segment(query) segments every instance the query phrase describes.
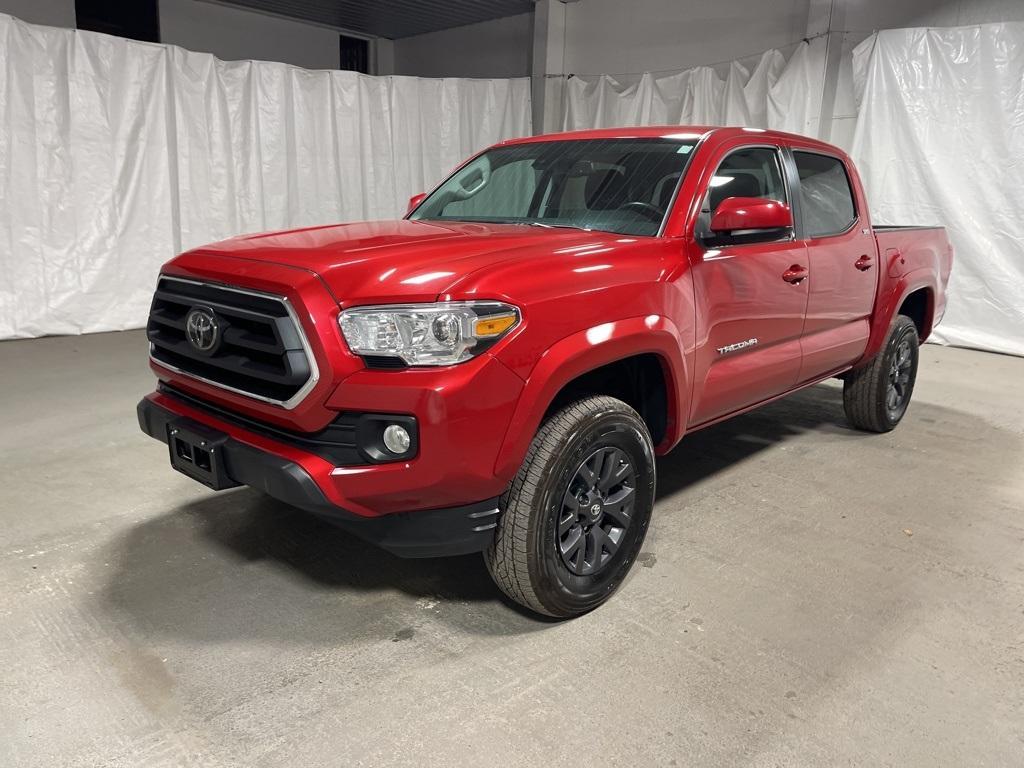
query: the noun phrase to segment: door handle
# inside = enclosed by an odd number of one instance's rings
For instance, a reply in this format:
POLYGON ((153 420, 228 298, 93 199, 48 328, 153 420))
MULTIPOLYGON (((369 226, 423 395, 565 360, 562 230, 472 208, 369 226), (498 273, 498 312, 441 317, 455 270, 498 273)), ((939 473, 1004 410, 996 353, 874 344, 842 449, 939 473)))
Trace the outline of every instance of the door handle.
POLYGON ((787 282, 795 285, 800 283, 808 277, 808 271, 805 267, 795 264, 782 273, 782 279, 787 282))
POLYGON ((873 265, 873 260, 870 256, 865 254, 860 256, 857 260, 854 265, 858 270, 863 271, 870 269, 873 265))

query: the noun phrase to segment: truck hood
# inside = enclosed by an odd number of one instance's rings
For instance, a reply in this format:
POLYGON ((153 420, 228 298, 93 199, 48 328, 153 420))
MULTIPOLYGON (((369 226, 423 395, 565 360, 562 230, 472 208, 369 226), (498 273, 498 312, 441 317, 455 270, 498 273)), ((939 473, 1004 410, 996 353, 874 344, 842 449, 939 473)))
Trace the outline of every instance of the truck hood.
POLYGON ((319 274, 342 306, 380 301, 429 301, 446 292, 448 288, 478 270, 505 261, 534 259, 541 263, 556 251, 568 253, 615 242, 617 234, 513 225, 397 220, 343 224, 237 237, 193 251, 308 269, 319 274))

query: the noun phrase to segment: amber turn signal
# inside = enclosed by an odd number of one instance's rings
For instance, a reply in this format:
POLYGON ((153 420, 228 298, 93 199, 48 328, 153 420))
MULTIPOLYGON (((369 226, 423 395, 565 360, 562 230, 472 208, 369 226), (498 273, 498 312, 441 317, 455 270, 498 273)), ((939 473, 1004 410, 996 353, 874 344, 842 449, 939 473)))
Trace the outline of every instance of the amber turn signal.
POLYGON ((475 321, 474 326, 474 335, 478 338, 483 338, 501 335, 515 324, 517 319, 514 314, 505 315, 482 318, 475 321))

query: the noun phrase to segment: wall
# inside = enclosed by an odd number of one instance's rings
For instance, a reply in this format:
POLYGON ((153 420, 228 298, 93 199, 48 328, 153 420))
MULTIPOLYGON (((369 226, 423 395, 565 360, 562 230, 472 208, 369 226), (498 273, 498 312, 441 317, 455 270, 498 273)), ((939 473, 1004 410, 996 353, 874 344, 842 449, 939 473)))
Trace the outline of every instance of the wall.
MULTIPOLYGON (((735 60, 772 48, 782 48, 807 36, 811 0, 693 0, 684 3, 679 0, 583 0, 565 5, 564 67, 567 74, 625 74, 685 69, 693 66, 735 60)), ((841 8, 842 27, 831 26, 849 32, 854 45, 876 29, 916 26, 952 26, 1024 19, 1024 0, 835 0, 841 8)))
POLYGON ((283 62, 311 69, 337 69, 339 65, 339 32, 332 29, 196 0, 160 0, 161 42, 180 46, 190 50, 211 53, 224 61, 252 59, 283 62))
POLYGON ((74 28, 76 23, 75 6, 74 0, 0 0, 0 13, 9 14, 29 23, 70 28, 74 28))
POLYGON ((394 40, 394 74, 428 77, 472 77, 481 78, 524 77, 530 75, 530 60, 532 41, 532 12, 495 20, 394 40))
POLYGON ((685 3, 678 0, 646 0, 630 2, 619 0, 581 0, 566 5, 565 38, 565 72, 579 74, 619 74, 682 69, 742 58, 772 48, 782 48, 803 38, 806 31, 809 0, 727 0, 699 0, 685 3))
POLYGON ((1005 21, 1024 21, 1024 2, 1020 0, 901 0, 897 2, 884 2, 880 0, 841 0, 844 6, 844 29, 860 41, 874 30, 928 26, 958 26, 1005 21))

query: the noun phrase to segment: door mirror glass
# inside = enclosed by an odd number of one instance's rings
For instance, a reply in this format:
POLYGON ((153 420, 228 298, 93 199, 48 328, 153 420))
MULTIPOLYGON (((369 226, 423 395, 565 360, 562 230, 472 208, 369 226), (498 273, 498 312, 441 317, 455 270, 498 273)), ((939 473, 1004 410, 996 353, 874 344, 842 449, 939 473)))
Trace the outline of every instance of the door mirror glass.
POLYGON ((411 214, 420 204, 426 197, 426 193, 419 193, 419 194, 412 196, 409 201, 407 211, 407 215, 411 214))
POLYGON ((716 235, 729 235, 757 231, 784 230, 793 226, 793 220, 790 208, 787 204, 769 199, 753 197, 730 197, 723 200, 716 208, 710 222, 710 230, 716 235))

